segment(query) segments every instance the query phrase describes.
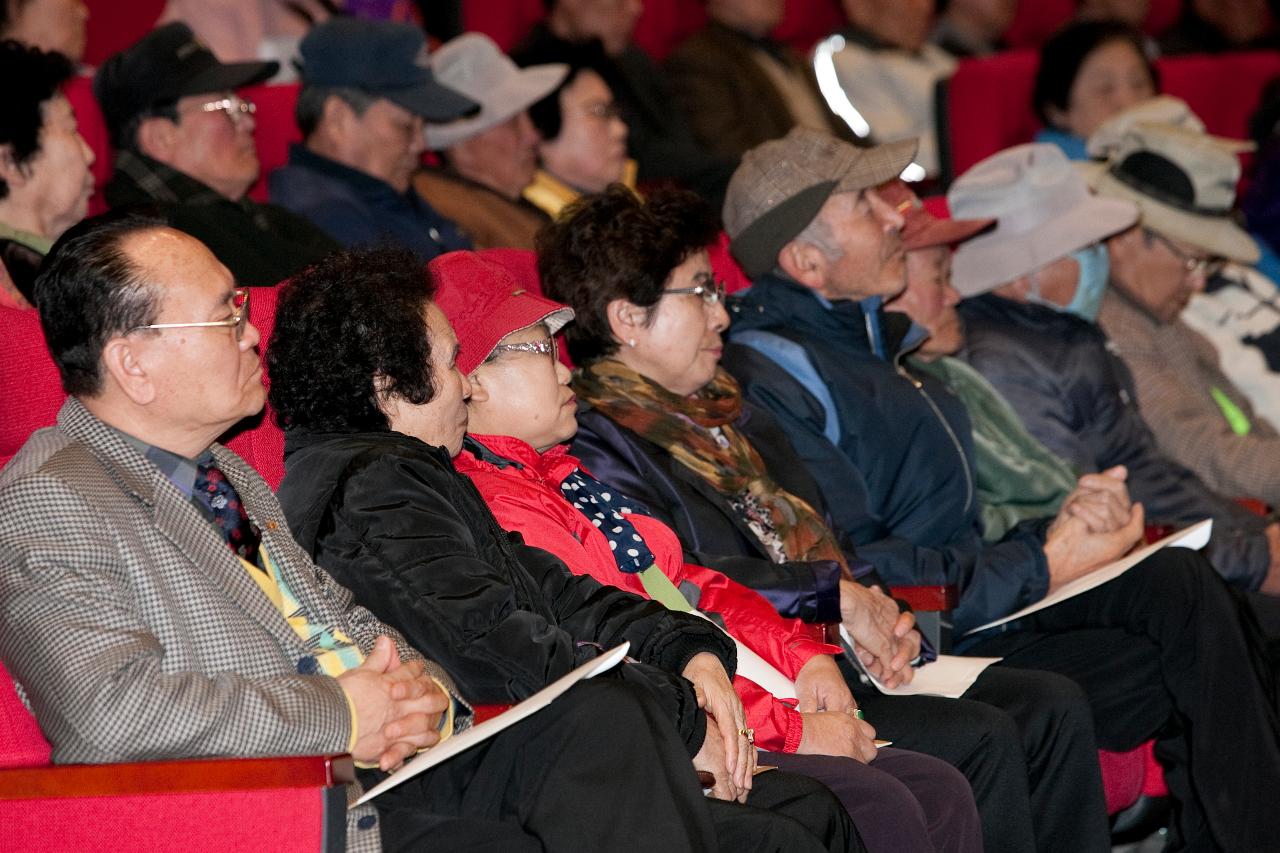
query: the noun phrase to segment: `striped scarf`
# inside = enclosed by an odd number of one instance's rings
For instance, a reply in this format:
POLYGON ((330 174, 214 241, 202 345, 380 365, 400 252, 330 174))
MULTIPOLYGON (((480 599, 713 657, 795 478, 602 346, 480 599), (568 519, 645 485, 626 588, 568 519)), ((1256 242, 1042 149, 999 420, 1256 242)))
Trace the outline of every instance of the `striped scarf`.
POLYGON ((687 398, 670 392, 616 360, 604 358, 579 370, 572 383, 576 394, 616 422, 664 449, 737 507, 753 502, 765 509, 789 561, 835 560, 848 572, 844 554, 824 519, 804 500, 786 491, 771 478, 754 446, 732 426, 742 410, 741 392, 735 380, 721 368, 710 383, 687 398))

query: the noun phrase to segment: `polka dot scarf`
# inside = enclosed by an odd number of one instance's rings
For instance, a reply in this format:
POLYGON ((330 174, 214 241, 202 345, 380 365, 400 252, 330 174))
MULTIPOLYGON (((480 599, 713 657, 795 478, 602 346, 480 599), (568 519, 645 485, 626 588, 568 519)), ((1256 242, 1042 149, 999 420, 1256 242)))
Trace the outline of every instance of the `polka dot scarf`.
POLYGON ((654 565, 656 559, 627 517, 634 511, 620 494, 576 468, 561 484, 561 491, 569 502, 606 536, 616 564, 620 572, 639 573, 654 565))

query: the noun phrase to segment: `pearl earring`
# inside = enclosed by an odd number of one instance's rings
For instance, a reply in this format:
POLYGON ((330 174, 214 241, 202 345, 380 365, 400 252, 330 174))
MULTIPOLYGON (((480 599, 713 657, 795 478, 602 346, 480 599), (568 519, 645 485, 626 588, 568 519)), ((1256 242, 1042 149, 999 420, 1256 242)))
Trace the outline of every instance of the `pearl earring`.
POLYGON ((634 348, 636 345, 636 339, 632 338, 628 340, 628 346, 634 348))

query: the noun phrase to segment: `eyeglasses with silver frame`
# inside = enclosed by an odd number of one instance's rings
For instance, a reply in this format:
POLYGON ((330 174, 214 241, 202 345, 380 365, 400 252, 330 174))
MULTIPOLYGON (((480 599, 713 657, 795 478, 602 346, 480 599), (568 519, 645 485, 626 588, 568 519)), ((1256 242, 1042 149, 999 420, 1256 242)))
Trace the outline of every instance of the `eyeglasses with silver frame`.
POLYGON ((500 353, 507 352, 520 352, 551 356, 554 359, 558 359, 558 346, 554 337, 549 337, 534 341, 506 344, 497 344, 486 358, 485 363, 495 360, 500 353))
POLYGON ((724 282, 717 280, 708 285, 702 284, 686 288, 673 288, 664 290, 662 295, 681 294, 690 294, 700 296, 706 305, 713 306, 724 302, 728 291, 724 282))
POLYGON ((233 328, 237 343, 243 338, 244 331, 248 321, 250 296, 249 290, 241 288, 233 291, 233 312, 227 319, 212 321, 147 324, 130 329, 128 333, 143 330, 156 330, 182 328, 233 328))

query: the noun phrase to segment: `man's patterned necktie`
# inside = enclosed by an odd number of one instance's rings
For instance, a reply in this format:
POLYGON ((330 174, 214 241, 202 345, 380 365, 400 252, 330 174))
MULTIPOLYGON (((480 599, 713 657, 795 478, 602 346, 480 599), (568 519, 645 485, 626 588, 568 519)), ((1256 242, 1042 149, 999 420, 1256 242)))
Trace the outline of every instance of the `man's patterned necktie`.
POLYGON ((229 547, 238 555, 253 564, 260 565, 258 555, 260 536, 250 521, 237 492, 220 469, 211 463, 205 464, 197 465, 197 474, 194 486, 194 495, 208 511, 229 547))

